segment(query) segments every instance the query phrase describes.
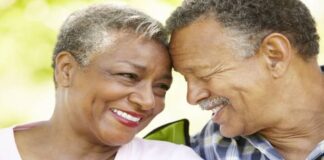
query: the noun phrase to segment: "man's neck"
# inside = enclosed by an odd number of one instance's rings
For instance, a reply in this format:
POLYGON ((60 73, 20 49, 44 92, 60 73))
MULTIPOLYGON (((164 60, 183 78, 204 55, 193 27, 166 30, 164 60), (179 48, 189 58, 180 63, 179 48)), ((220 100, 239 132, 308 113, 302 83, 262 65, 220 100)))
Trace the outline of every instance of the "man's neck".
MULTIPOLYGON (((324 126, 322 122, 322 125, 317 126, 320 128, 313 128, 313 130, 307 133, 306 133, 306 128, 304 131, 296 129, 286 130, 277 130, 279 131, 273 130, 266 130, 260 133, 272 144, 272 145, 285 159, 290 160, 290 159, 297 160, 299 159, 304 160, 316 147, 320 142, 324 140, 324 136, 319 134, 323 132, 324 126)), ((308 130, 310 130, 310 128, 307 129, 308 130)))
POLYGON ((324 90, 324 75, 317 70, 318 71, 306 71, 308 72, 295 77, 294 80, 289 80, 284 86, 282 92, 280 92, 280 96, 287 97, 277 104, 283 109, 282 119, 276 124, 259 132, 263 136, 283 155, 285 159, 305 159, 318 144, 320 142, 324 140, 324 90))

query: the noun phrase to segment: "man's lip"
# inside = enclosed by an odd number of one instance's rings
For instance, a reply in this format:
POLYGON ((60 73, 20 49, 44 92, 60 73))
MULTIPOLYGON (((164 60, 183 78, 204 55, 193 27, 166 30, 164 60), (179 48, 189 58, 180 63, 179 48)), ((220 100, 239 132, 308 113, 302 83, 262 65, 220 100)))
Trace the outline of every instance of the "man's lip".
POLYGON ((225 108, 227 107, 223 105, 222 105, 220 106, 219 106, 213 109, 212 119, 213 121, 214 122, 219 124, 220 119, 221 115, 221 113, 224 109, 225 108), (216 109, 216 113, 214 112, 216 109))
POLYGON ((212 111, 216 109, 217 108, 221 108, 226 106, 227 105, 219 104, 221 105, 213 106, 209 106, 205 108, 201 107, 202 110, 212 111))
POLYGON ((200 106, 202 110, 213 110, 218 107, 225 106, 229 105, 230 103, 228 98, 222 97, 214 97, 216 98, 211 98, 202 100, 198 103, 200 106))

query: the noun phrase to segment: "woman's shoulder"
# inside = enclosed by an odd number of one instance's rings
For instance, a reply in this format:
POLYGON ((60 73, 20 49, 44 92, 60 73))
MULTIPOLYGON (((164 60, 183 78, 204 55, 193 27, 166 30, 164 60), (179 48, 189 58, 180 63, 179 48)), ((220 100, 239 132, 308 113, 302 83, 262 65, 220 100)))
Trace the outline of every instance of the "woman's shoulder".
POLYGON ((171 160, 176 159, 197 160, 201 160, 201 158, 190 148, 186 146, 163 141, 153 140, 147 140, 139 138, 134 138, 131 142, 123 146, 120 150, 129 156, 132 155, 132 157, 138 157, 138 159, 143 160, 150 160, 153 158, 156 160, 168 159, 171 160))
POLYGON ((17 160, 21 160, 21 158, 19 154, 15 140, 14 135, 13 127, 8 128, 0 129, 0 158, 1 160, 4 159, 17 160))
POLYGON ((182 149, 190 149, 189 147, 182 145, 177 144, 164 141, 154 140, 150 140, 139 138, 134 138, 132 142, 135 145, 142 146, 140 147, 155 148, 168 148, 166 149, 171 150, 178 149, 179 147, 180 151, 182 149))
POLYGON ((41 124, 45 123, 45 121, 40 121, 36 122, 31 122, 23 124, 15 125, 11 127, 7 128, 0 129, 0 160, 8 159, 13 160, 20 160, 22 159, 20 155, 17 147, 17 143, 18 139, 15 135, 15 131, 16 132, 27 130, 35 127, 41 124))

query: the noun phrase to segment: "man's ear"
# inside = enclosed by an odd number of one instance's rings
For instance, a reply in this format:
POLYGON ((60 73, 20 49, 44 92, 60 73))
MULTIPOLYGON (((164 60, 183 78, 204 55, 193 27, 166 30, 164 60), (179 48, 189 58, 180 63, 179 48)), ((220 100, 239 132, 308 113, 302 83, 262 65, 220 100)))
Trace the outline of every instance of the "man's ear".
POLYGON ((78 64, 74 58, 69 52, 63 51, 64 52, 60 52, 56 57, 55 62, 55 80, 58 86, 67 87, 71 86, 72 78, 73 73, 78 66, 78 64))
POLYGON ((260 47, 259 54, 260 52, 265 60, 267 67, 274 78, 276 78, 280 77, 285 73, 288 68, 292 55, 292 50, 290 42, 287 37, 279 33, 273 33, 265 37, 265 38, 262 42, 260 47))

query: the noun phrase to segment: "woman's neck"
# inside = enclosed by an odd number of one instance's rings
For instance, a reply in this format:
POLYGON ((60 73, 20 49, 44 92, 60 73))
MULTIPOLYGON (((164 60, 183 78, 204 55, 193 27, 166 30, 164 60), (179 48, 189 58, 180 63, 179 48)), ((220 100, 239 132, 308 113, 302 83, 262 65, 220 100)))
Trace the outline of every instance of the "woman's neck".
POLYGON ((90 138, 81 133, 81 134, 77 132, 65 122, 64 122, 57 118, 52 117, 52 119, 36 126, 30 129, 15 132, 15 136, 18 149, 23 159, 25 160, 33 159, 31 160, 46 159, 50 160, 53 159, 61 159, 74 160, 91 159, 95 160, 98 159, 114 159, 115 156, 120 146, 109 146, 92 141, 90 138))

